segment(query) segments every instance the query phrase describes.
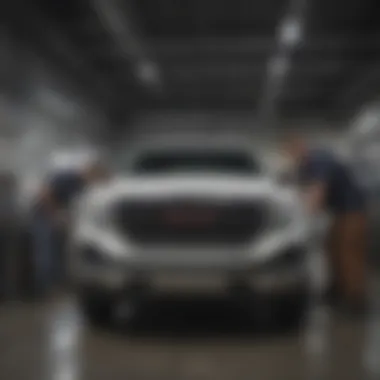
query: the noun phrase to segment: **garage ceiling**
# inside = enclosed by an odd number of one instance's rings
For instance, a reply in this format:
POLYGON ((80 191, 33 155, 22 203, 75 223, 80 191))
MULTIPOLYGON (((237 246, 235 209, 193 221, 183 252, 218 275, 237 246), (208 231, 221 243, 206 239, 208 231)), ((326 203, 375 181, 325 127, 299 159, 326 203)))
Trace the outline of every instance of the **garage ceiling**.
MULTIPOLYGON (((63 71, 90 96, 115 114, 122 114, 136 108, 174 108, 259 109, 268 83, 268 63, 278 50, 278 28, 290 9, 290 2, 283 0, 254 1, 250 0, 110 0, 103 2, 116 8, 117 20, 105 17, 99 1, 93 0, 12 0, 1 5, 4 25, 22 41, 37 50, 63 71), (156 63, 160 71, 160 91, 142 82, 135 70, 142 61, 156 63)), ((306 7, 302 16, 303 30, 300 43, 290 52, 288 69, 276 91, 276 108, 282 115, 319 117, 348 116, 355 107, 376 96, 380 83, 380 10, 377 0, 306 0, 306 7)))

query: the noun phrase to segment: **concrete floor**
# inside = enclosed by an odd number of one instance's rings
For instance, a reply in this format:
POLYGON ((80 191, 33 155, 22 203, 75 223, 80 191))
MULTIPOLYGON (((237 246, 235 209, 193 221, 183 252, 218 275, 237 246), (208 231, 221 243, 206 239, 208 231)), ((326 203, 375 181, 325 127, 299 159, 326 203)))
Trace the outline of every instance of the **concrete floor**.
MULTIPOLYGON (((371 335, 373 341, 377 327, 374 323, 369 329, 363 323, 344 321, 319 308, 312 310, 310 321, 299 331, 285 334, 281 332, 261 334, 233 311, 209 305, 196 317, 177 313, 182 309, 177 304, 165 308, 154 306, 140 318, 131 335, 123 333, 122 329, 115 331, 97 331, 84 324, 72 298, 66 296, 57 298, 43 304, 32 304, 22 303, 3 306, 0 311, 0 379, 9 380, 161 380, 228 380, 265 380, 330 379, 359 380, 380 378, 363 369, 371 335)), ((380 361, 380 352, 376 342, 370 351, 376 362, 380 361)))

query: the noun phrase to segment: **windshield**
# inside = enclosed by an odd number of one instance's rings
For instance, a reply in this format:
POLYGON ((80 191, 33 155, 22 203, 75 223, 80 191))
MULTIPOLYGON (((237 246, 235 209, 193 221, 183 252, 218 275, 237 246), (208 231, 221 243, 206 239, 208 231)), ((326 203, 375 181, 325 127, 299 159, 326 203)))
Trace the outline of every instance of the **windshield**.
POLYGON ((209 151, 183 151, 179 150, 167 152, 165 151, 148 152, 140 156, 134 163, 132 168, 133 172, 141 174, 158 174, 172 172, 213 172, 220 173, 243 174, 251 175, 259 173, 259 164, 254 158, 247 154, 241 152, 209 151))

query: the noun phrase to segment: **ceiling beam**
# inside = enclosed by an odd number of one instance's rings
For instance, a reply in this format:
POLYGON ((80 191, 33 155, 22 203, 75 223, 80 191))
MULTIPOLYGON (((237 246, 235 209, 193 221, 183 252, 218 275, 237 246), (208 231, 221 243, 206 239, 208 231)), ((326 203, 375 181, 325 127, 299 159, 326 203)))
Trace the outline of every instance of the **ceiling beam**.
POLYGON ((146 47, 138 35, 139 34, 132 22, 133 18, 125 9, 126 5, 118 0, 92 0, 93 7, 97 15, 105 30, 109 33, 117 48, 120 56, 133 67, 136 72, 137 79, 143 84, 145 79, 151 85, 157 85, 156 81, 150 82, 151 74, 156 78, 159 73, 155 71, 156 66, 146 47))
MULTIPOLYGON (((158 101, 148 102, 144 104, 144 108, 151 108, 160 110, 165 109, 193 110, 200 109, 206 110, 208 112, 213 109, 220 110, 241 110, 253 112, 257 112, 259 108, 257 107, 260 105, 258 97, 246 97, 238 99, 233 99, 227 103, 225 98, 211 98, 199 100, 197 97, 181 97, 179 96, 175 99, 167 99, 163 98, 158 101)), ((278 105, 280 114, 298 116, 306 115, 313 116, 320 118, 329 117, 333 114, 329 108, 327 108, 325 103, 313 101, 303 102, 301 106, 299 102, 287 101, 284 103, 280 102, 278 105)))
POLYGON ((223 82, 223 78, 232 78, 241 79, 260 76, 265 66, 246 63, 237 63, 233 64, 219 64, 217 65, 200 63, 196 65, 195 64, 185 65, 174 65, 166 66, 165 73, 171 77, 181 79, 188 79, 203 78, 207 80, 207 78, 220 78, 223 82))
MULTIPOLYGON (((275 46, 275 40, 271 37, 248 37, 244 38, 195 38, 183 39, 151 38, 146 40, 157 61, 165 68, 173 62, 184 63, 211 62, 216 64, 220 62, 231 63, 238 61, 256 61, 263 62, 268 60, 275 46)), ((326 68, 321 70, 331 71, 329 65, 334 66, 353 64, 361 64, 372 57, 375 52, 380 50, 380 35, 369 38, 360 37, 355 39, 339 36, 306 37, 305 41, 296 50, 301 56, 297 56, 294 65, 302 70, 305 65, 320 65, 326 68)), ((96 58, 101 59, 111 59, 122 64, 125 60, 117 46, 106 41, 100 44, 96 42, 92 45, 86 45, 86 52, 96 58)))
MULTIPOLYGON (((199 50, 204 51, 209 49, 218 51, 223 50, 243 51, 261 49, 266 50, 276 46, 276 38, 271 35, 251 35, 253 36, 223 37, 203 37, 199 38, 195 37, 181 38, 152 37, 146 39, 146 43, 157 47, 158 50, 170 50, 175 48, 179 52, 186 52, 189 50, 199 50)), ((371 35, 349 36, 346 34, 330 34, 322 34, 305 36, 306 39, 302 42, 302 48, 309 46, 323 50, 327 49, 367 47, 380 47, 380 33, 376 33, 371 35)))
MULTIPOLYGON (((229 62, 222 61, 216 62, 209 62, 169 62, 165 67, 165 72, 168 76, 188 78, 189 77, 231 77, 240 78, 256 76, 262 76, 266 68, 265 62, 249 61, 243 62, 239 61, 229 62)), ((318 62, 312 60, 308 60, 297 64, 292 73, 297 77, 312 76, 326 76, 338 74, 344 69, 344 62, 337 60, 329 60, 318 62)))
MULTIPOLYGON (((238 54, 250 52, 257 54, 271 52, 276 45, 276 39, 272 36, 247 36, 245 37, 212 37, 178 38, 152 37, 144 39, 147 46, 154 51, 163 55, 168 55, 181 54, 187 55, 196 53, 201 54, 229 53, 238 54)), ((302 49, 322 51, 332 51, 364 49, 376 49, 380 48, 380 33, 369 36, 361 36, 353 37, 338 34, 332 35, 330 34, 314 36, 306 36, 306 40, 302 44, 302 49)), ((117 47, 106 43, 100 45, 95 42, 93 46, 89 46, 89 50, 95 53, 101 53, 112 54, 118 51, 117 47)))
POLYGON ((126 14, 119 0, 92 0, 93 7, 102 25, 110 35, 115 43, 115 45, 122 54, 125 59, 134 62, 139 60, 148 54, 144 45, 136 35, 136 31, 131 25, 131 18, 126 14))
POLYGON ((268 125, 275 121, 276 107, 276 103, 281 94, 293 63, 293 56, 299 46, 305 42, 304 32, 307 15, 307 9, 309 4, 309 0, 288 0, 286 10, 275 29, 276 46, 268 60, 266 76, 263 87, 262 108, 261 114, 263 122, 268 121, 268 125))

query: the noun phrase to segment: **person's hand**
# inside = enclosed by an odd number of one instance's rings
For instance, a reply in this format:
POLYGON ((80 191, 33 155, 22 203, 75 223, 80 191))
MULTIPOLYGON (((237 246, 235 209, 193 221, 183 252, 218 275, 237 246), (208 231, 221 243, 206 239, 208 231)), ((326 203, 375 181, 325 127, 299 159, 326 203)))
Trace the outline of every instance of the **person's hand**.
POLYGON ((58 211, 60 212, 57 212, 54 219, 55 223, 58 228, 62 228, 67 226, 69 222, 68 213, 63 211, 58 211))

